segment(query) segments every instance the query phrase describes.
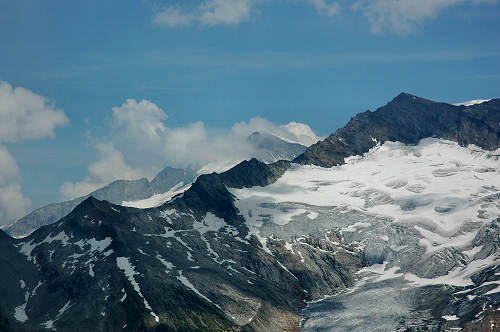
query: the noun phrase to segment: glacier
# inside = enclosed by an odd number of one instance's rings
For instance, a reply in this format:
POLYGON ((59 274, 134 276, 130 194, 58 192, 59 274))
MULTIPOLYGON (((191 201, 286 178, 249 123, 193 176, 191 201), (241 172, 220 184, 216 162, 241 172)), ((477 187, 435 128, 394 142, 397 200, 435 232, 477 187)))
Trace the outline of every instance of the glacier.
MULTIPOLYGON (((478 296, 498 295, 500 291, 500 280, 490 280, 481 284, 477 284, 478 274, 491 270, 494 276, 499 274, 500 256, 498 249, 484 233, 497 228, 500 211, 500 151, 487 151, 472 145, 463 148, 455 142, 427 137, 414 146, 391 141, 377 145, 364 155, 346 158, 345 164, 329 168, 294 165, 274 183, 267 186, 229 190, 237 198, 235 203, 251 231, 264 243, 270 238, 277 236, 285 240, 289 249, 298 238, 305 235, 325 236, 328 231, 335 229, 341 233, 343 242, 360 247, 370 265, 358 272, 355 286, 318 302, 310 303, 303 313, 302 331, 379 331, 396 330, 413 319, 416 297, 434 291, 440 287, 447 287, 450 296, 466 296, 472 302, 478 296), (377 316, 377 325, 372 323, 377 316)), ((454 326, 458 312, 447 312, 442 319, 449 326, 454 326)))

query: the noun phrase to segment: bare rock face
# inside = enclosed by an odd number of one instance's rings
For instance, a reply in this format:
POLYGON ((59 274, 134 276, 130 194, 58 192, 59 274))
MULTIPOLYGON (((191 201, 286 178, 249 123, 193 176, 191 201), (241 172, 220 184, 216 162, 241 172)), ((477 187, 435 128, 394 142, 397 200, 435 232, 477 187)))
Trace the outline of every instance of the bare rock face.
POLYGON ((469 106, 454 106, 449 104, 435 102, 408 94, 402 93, 386 105, 373 112, 367 111, 357 115, 349 121, 347 125, 334 133, 324 140, 313 145, 293 161, 302 164, 311 164, 326 167, 343 164, 346 157, 363 154, 376 145, 389 141, 397 141, 407 144, 416 144, 419 140, 429 137, 436 137, 455 141, 464 146, 473 144, 488 150, 494 150, 500 147, 500 99, 493 99, 485 103, 469 106))

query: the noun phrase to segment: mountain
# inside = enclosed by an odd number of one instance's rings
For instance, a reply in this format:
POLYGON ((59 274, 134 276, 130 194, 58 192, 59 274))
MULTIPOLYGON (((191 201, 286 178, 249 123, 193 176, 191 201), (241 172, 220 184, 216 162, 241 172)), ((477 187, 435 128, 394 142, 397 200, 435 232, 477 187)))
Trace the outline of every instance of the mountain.
MULTIPOLYGON (((300 282, 290 271, 263 248, 257 239, 249 234, 243 217, 239 215, 233 204, 234 197, 227 191, 224 181, 238 187, 265 183, 274 178, 283 170, 278 167, 271 167, 254 159, 239 165, 229 173, 201 175, 187 192, 159 208, 137 209, 119 206, 90 197, 57 223, 42 227, 24 239, 6 238, 1 244, 7 248, 0 253, 1 260, 16 269, 1 269, 0 278, 0 316, 8 330, 40 330, 55 327, 59 330, 69 330, 76 326, 81 330, 149 330, 156 329, 188 331, 214 330, 225 331, 239 330, 243 325, 246 330, 278 329, 297 326, 300 319, 294 312, 304 306, 303 300, 312 298, 310 294, 319 294, 328 289, 350 285, 354 271, 362 265, 362 259, 341 246, 331 246, 343 263, 336 262, 321 246, 324 241, 310 238, 310 244, 296 245, 313 264, 307 267, 293 258, 293 271, 301 276, 300 282), (246 176, 257 171, 261 175, 253 183, 246 176)), ((282 254, 285 259, 290 259, 282 241, 277 240, 272 251, 282 254)))
MULTIPOLYGON (((39 227, 53 223, 66 215, 86 198, 92 196, 100 200, 105 200, 116 204, 141 208, 151 207, 160 205, 179 193, 186 190, 197 177, 195 171, 169 167, 165 167, 151 182, 144 178, 136 180, 117 180, 104 187, 92 192, 87 195, 68 201, 53 203, 37 209, 13 223, 0 228, 15 238, 25 236, 39 227)), ((306 147, 298 143, 290 142, 271 134, 264 132, 254 132, 247 138, 247 142, 255 149, 257 158, 265 162, 274 162, 280 160, 291 160, 305 151, 306 147)), ((225 164, 233 165, 239 162, 230 162, 225 164)))
POLYGON ((488 150, 493 150, 498 148, 500 140, 500 103, 498 99, 493 99, 489 101, 469 106, 456 106, 444 103, 440 103, 417 97, 403 92, 385 106, 374 112, 367 111, 359 114, 350 120, 346 126, 340 129, 325 139, 309 147, 304 154, 297 157, 294 161, 301 164, 312 164, 325 167, 329 167, 342 164, 347 156, 366 154, 373 146, 389 141, 397 141, 407 144, 417 144, 419 140, 429 137, 437 137, 454 141, 463 146, 473 144, 488 150))
POLYGON ((101 200, 105 200, 117 204, 121 204, 125 201, 134 201, 146 199, 156 194, 167 192, 178 184, 189 184, 197 177, 193 171, 169 167, 165 167, 150 183, 146 178, 135 180, 117 180, 102 188, 96 190, 87 195, 71 200, 47 205, 35 210, 26 216, 21 218, 12 224, 6 226, 2 229, 12 236, 17 237, 25 236, 39 227, 53 223, 66 215, 70 212, 79 204, 87 198, 91 196, 101 200))
POLYGON ((268 165, 256 159, 242 162, 226 172, 201 175, 187 190, 160 206, 146 209, 119 206, 89 197, 58 222, 42 227, 23 239, 14 239, 0 232, 0 262, 5 268, 0 269, 0 330, 11 331, 66 330, 197 331, 357 331, 447 331, 457 329, 468 331, 487 331, 500 325, 500 220, 499 133, 500 99, 466 107, 437 103, 404 93, 375 112, 361 113, 327 139, 310 147, 293 162, 283 160, 268 165), (441 126, 422 119, 443 121, 441 126))
POLYGON ((298 143, 287 141, 274 135, 264 132, 259 132, 257 131, 248 136, 247 141, 255 147, 259 154, 256 158, 266 162, 274 162, 280 160, 292 160, 297 157, 305 151, 307 147, 298 143))
MULTIPOLYGON (((251 157, 267 163, 272 163, 281 160, 292 160, 305 151, 307 147, 299 143, 277 136, 274 134, 263 131, 255 131, 246 138, 247 148, 251 149, 251 157)), ((209 163, 198 170, 198 174, 205 174, 215 172, 223 172, 239 164, 243 159, 222 160, 209 163)), ((307 138, 303 138, 303 140, 313 140, 314 138, 307 136, 307 138)))

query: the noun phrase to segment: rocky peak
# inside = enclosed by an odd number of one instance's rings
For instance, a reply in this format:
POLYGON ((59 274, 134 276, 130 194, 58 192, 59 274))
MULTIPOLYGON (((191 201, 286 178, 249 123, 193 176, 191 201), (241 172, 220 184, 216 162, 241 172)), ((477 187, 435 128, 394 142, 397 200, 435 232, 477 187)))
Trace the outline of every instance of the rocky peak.
POLYGON ((464 146, 473 144, 489 150, 496 150, 500 145, 500 132, 499 119, 500 99, 468 107, 436 102, 405 93, 401 93, 389 103, 373 112, 368 111, 357 115, 350 120, 346 126, 338 130, 327 138, 311 146, 293 161, 302 164, 311 164, 326 167, 343 164, 346 157, 365 153, 377 144, 387 141, 397 141, 407 144, 417 144, 419 140, 429 137, 435 137, 455 141, 464 146))

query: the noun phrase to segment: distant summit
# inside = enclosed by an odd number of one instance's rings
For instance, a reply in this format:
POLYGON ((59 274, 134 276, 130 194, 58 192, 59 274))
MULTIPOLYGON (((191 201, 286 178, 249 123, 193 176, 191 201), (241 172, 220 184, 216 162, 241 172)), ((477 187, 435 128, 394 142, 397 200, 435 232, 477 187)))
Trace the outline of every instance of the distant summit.
POLYGON ((180 183, 191 183, 197 177, 193 171, 169 167, 166 167, 150 182, 145 178, 134 180, 117 180, 102 188, 96 190, 84 196, 71 200, 47 205, 35 210, 29 214, 13 223, 2 228, 6 232, 12 236, 19 237, 27 235, 39 227, 53 223, 68 214, 79 204, 89 197, 95 197, 96 199, 109 201, 114 204, 121 204, 125 201, 130 201, 146 199, 156 193, 163 193, 180 183))
POLYGON ((270 162, 281 160, 292 160, 304 152, 307 147, 298 143, 287 141, 270 133, 257 131, 248 136, 247 141, 253 145, 261 152, 259 158, 265 161, 270 162))

